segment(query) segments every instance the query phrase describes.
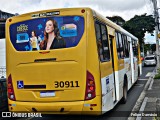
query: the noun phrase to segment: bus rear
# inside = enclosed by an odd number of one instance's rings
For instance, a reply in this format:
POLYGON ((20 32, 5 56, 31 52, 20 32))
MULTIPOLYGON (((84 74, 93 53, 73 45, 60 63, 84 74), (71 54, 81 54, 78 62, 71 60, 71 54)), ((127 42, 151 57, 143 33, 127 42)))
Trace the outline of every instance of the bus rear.
POLYGON ((85 110, 91 111, 94 110, 89 108, 83 109, 88 105, 92 105, 91 103, 96 103, 94 99, 96 95, 95 88, 95 82, 94 77, 91 72, 87 70, 86 65, 86 38, 87 40, 86 23, 87 15, 86 9, 62 9, 58 10, 53 10, 41 11, 22 15, 11 18, 7 20, 6 31, 7 74, 8 92, 9 110, 15 112, 23 111, 26 112, 58 113, 65 113, 78 114, 85 110), (55 32, 55 28, 57 24, 56 32, 53 40, 51 44, 48 42, 51 40, 50 33, 46 32, 47 21, 52 20, 56 21, 53 32, 55 32), (33 30, 35 32, 34 41, 32 34, 33 30), (86 99, 88 101, 86 105, 85 103, 86 99), (63 48, 61 44, 65 44, 63 48))

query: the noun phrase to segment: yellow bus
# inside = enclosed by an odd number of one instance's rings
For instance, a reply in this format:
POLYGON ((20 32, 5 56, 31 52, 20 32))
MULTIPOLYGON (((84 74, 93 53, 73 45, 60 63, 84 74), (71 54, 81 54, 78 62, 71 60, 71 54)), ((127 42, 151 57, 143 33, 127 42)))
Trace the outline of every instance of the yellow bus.
POLYGON ((121 99, 124 104, 127 99, 127 92, 133 85, 135 83, 142 72, 138 39, 122 28, 99 14, 95 11, 89 8, 67 8, 63 9, 56 9, 39 11, 16 16, 8 19, 6 23, 6 47, 8 96, 9 108, 10 112, 38 112, 50 114, 89 114, 100 115, 114 108, 114 107, 121 99))

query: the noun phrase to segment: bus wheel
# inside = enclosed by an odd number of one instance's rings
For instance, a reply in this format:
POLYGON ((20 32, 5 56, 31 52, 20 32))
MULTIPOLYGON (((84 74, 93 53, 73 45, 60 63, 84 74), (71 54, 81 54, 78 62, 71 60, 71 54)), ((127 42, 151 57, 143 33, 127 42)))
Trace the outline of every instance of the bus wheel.
POLYGON ((127 93, 128 87, 127 89, 127 84, 128 83, 124 84, 123 89, 123 95, 122 100, 122 104, 125 104, 127 100, 127 93))
POLYGON ((140 77, 140 70, 138 66, 138 77, 140 77))

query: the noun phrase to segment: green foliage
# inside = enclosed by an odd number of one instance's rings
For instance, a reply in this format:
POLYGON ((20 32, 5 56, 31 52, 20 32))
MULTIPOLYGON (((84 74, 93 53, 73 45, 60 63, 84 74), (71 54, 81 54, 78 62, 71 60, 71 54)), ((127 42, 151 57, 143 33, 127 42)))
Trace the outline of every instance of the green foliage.
POLYGON ((146 32, 151 33, 149 34, 153 34, 153 32, 155 29, 155 24, 156 26, 154 18, 153 19, 152 15, 148 15, 147 17, 146 13, 142 15, 136 15, 131 19, 124 24, 123 27, 125 29, 131 33, 139 39, 140 43, 141 46, 143 42, 144 44, 144 37, 146 32))
POLYGON ((153 52, 156 51, 156 44, 152 44, 151 47, 151 49, 153 52))
POLYGON ((158 71, 154 78, 155 79, 160 79, 160 68, 158 68, 157 71, 158 71))
POLYGON ((125 21, 122 17, 118 16, 115 16, 111 17, 105 17, 111 20, 113 22, 121 26, 123 26, 125 23, 125 21))
POLYGON ((146 52, 151 50, 150 45, 151 44, 145 44, 144 47, 144 54, 146 55, 148 53, 146 52))
MULTIPOLYGON (((140 45, 141 47, 143 42, 144 44, 144 37, 146 32, 151 33, 149 34, 153 34, 154 29, 155 31, 155 26, 156 24, 154 19, 152 15, 146 15, 146 13, 141 15, 136 15, 128 21, 125 21, 122 17, 118 16, 108 17, 107 18, 119 25, 121 26, 129 32, 131 33, 138 38, 140 42, 140 45)), ((142 50, 142 47, 141 48, 142 50)))

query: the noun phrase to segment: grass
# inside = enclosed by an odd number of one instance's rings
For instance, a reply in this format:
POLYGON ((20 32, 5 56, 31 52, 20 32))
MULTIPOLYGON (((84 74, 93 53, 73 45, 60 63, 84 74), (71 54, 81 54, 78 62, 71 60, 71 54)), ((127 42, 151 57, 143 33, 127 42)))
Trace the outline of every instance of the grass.
POLYGON ((154 78, 155 79, 160 79, 160 68, 157 69, 157 73, 154 78))

